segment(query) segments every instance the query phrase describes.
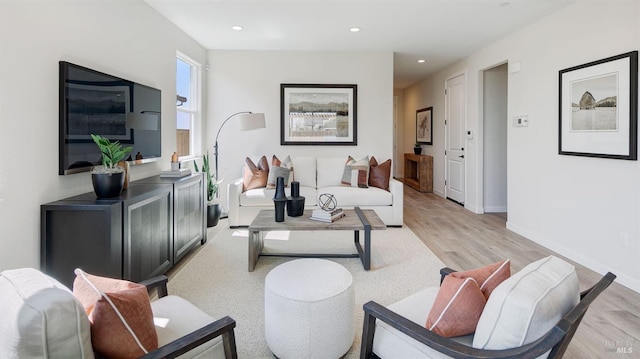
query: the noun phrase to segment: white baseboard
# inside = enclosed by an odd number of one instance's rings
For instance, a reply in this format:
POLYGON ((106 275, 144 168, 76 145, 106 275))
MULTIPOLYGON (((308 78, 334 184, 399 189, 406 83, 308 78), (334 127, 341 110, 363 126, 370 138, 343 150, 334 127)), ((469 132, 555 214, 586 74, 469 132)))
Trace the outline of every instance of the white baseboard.
POLYGON ((476 214, 482 214, 482 208, 466 203, 465 202, 464 206, 466 209, 471 211, 476 214))
POLYGON ((608 266, 593 260, 565 247, 561 246, 556 243, 540 237, 535 233, 522 227, 516 225, 507 221, 506 228, 528 239, 541 245, 546 248, 555 252, 594 271, 603 275, 608 272, 614 273, 617 277, 616 282, 636 292, 640 293, 640 280, 630 277, 623 273, 617 273, 608 266))
POLYGON ((484 208, 484 212, 487 213, 503 213, 507 212, 507 206, 485 206, 484 208))

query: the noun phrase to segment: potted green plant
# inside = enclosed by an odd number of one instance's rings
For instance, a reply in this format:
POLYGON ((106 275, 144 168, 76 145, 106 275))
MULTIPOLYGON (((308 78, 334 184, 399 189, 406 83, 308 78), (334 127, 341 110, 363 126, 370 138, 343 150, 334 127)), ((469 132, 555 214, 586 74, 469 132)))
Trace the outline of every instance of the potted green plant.
POLYGON ((200 171, 197 163, 194 159, 194 168, 196 172, 204 172, 207 182, 207 198, 208 202, 207 207, 207 227, 213 227, 217 225, 221 215, 221 208, 220 204, 217 200, 216 197, 218 190, 218 186, 221 180, 218 180, 216 174, 212 174, 210 168, 208 153, 203 156, 203 163, 200 171))
POLYGON ((419 155, 422 153, 422 147, 420 143, 416 142, 414 146, 414 154, 419 155))
POLYGON ((123 188, 125 179, 125 171, 123 167, 118 166, 118 162, 122 161, 131 150, 131 147, 123 147, 119 141, 111 141, 103 136, 91 134, 92 139, 100 149, 102 156, 102 166, 97 166, 92 169, 92 181, 95 193, 100 198, 107 198, 119 196, 123 188))

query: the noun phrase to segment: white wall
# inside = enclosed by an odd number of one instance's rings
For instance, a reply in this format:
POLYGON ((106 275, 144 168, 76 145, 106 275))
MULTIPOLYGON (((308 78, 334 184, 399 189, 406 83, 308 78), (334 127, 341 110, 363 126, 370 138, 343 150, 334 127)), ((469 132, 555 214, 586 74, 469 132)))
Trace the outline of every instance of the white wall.
MULTIPOLYGON (((558 155, 558 70, 638 49, 640 45, 640 3, 636 1, 580 1, 477 52, 461 62, 442 71, 417 85, 405 90, 405 113, 434 104, 434 137, 434 149, 438 156, 434 170, 436 191, 443 192, 444 168, 441 164, 443 153, 443 125, 439 119, 443 117, 444 96, 440 91, 447 75, 467 69, 467 127, 477 132, 483 127, 479 120, 481 71, 506 61, 521 64, 521 71, 509 75, 508 92, 508 118, 518 115, 529 115, 529 128, 508 128, 508 228, 524 236, 601 273, 610 270, 618 275, 617 281, 640 292, 640 164, 636 161, 576 157, 558 155), (619 245, 622 237, 629 238, 627 247, 619 245)), ((467 208, 478 211, 481 202, 482 136, 467 141, 467 208)))
MULTIPOLYGON (((396 105, 396 148, 394 148, 394 155, 395 163, 393 167, 393 176, 397 178, 404 178, 404 153, 406 153, 406 134, 410 130, 406 128, 404 109, 404 91, 401 89, 394 89, 394 97, 396 101, 395 105, 396 105)), ((411 146, 416 142, 414 138, 410 144, 411 146)), ((415 133, 415 123, 412 127, 415 133)), ((413 153, 412 146, 409 152, 413 153)))
POLYGON ((176 51, 179 50, 202 63, 206 62, 206 51, 141 0, 123 1, 51 1, 0 1, 0 138, 0 198, 4 199, 0 204, 0 270, 21 267, 40 267, 40 205, 74 195, 92 191, 90 173, 58 176, 58 61, 64 60, 157 88, 162 89, 162 149, 163 157, 161 161, 132 167, 132 180, 151 176, 169 167, 170 155, 175 149, 175 87, 176 51))
MULTIPOLYGON (((230 115, 239 111, 265 112, 266 128, 252 131, 240 132, 237 124, 232 120, 223 128, 219 138, 220 176, 228 182, 241 176, 241 169, 247 156, 266 155, 270 162, 272 155, 284 156, 288 155, 328 157, 333 156, 354 156, 374 155, 379 162, 392 157, 393 103, 393 54, 376 52, 313 52, 212 50, 208 53, 211 68, 208 73, 209 97, 207 147, 212 155, 216 133, 222 122, 230 115), (280 146, 280 87, 282 83, 333 84, 357 84, 357 146, 280 146)), ((226 203, 226 183, 220 198, 226 203)))

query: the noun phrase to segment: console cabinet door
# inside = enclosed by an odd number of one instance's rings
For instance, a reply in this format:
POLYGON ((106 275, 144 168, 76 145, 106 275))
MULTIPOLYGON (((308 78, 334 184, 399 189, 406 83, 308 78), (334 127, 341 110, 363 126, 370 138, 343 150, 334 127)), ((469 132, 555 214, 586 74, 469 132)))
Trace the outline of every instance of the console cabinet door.
POLYGON ((41 270, 55 278, 71 289, 75 277, 74 268, 80 268, 92 274, 122 279, 122 206, 120 201, 104 201, 100 203, 93 201, 60 201, 41 206, 41 270))
POLYGON ((172 240, 173 230, 172 216, 173 206, 172 186, 165 185, 150 193, 149 197, 131 202, 125 200, 123 212, 123 233, 124 231, 123 242, 124 278, 136 282, 165 273, 173 264, 173 244, 172 240))
POLYGON ((174 183, 174 263, 178 262, 187 252, 201 241, 206 241, 206 226, 205 221, 206 217, 206 201, 204 189, 205 183, 203 176, 195 176, 187 180, 174 183))

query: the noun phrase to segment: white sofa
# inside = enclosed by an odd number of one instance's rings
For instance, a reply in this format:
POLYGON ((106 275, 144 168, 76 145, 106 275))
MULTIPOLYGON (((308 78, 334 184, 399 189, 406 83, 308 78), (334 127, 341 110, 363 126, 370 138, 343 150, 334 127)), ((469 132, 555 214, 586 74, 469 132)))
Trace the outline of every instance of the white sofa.
MULTIPOLYGON (((318 208, 317 201, 319 195, 325 193, 334 194, 339 208, 349 209, 357 206, 363 209, 373 209, 387 226, 403 226, 403 183, 392 178, 389 181, 389 191, 377 187, 361 188, 342 185, 341 180, 347 157, 333 157, 329 158, 302 156, 291 156, 293 167, 293 180, 300 183, 300 195, 305 197, 305 208, 310 209, 318 208)), ((243 179, 239 178, 228 185, 228 219, 230 228, 248 226, 260 210, 274 208, 273 197, 276 189, 262 188, 251 189, 243 193, 243 179)), ((286 188, 285 192, 289 197, 291 188, 286 188)), ((249 157, 257 164, 258 158, 249 157)))

